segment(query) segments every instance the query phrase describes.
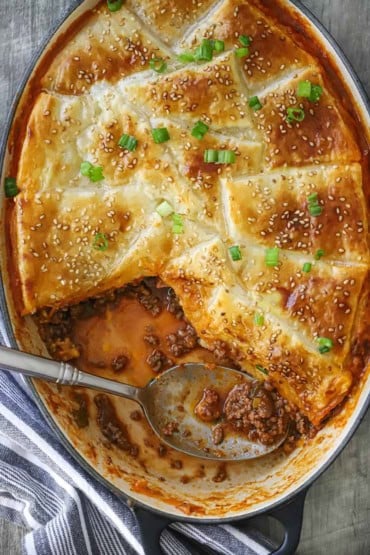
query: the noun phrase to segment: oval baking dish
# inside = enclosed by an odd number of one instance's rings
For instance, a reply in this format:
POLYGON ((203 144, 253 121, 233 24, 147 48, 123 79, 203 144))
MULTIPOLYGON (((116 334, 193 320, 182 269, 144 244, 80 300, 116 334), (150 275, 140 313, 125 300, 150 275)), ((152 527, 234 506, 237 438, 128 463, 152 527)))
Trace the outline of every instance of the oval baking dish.
POLYGON ((368 182, 369 105, 359 82, 333 40, 300 4, 287 0, 205 1, 190 13, 185 2, 168 2, 168 14, 149 10, 150 2, 129 0, 118 12, 109 12, 105 2, 77 2, 34 60, 14 103, 2 151, 2 178, 18 176, 7 186, 25 188, 14 200, 3 199, 2 270, 3 288, 1 301, 9 345, 31 352, 79 358, 83 368, 140 385, 168 363, 158 348, 156 333, 147 333, 146 344, 153 355, 139 377, 138 333, 159 321, 168 334, 183 311, 191 324, 169 342, 170 351, 186 358, 206 357, 213 340, 238 347, 238 363, 261 379, 269 378, 282 395, 292 399, 315 430, 314 438, 301 438, 293 450, 282 449, 259 460, 224 464, 200 461, 162 449, 132 403, 29 380, 41 410, 78 462, 109 487, 130 499, 156 535, 169 521, 224 522, 273 512, 287 524, 287 536, 280 552, 290 553, 297 544, 305 490, 332 462, 355 431, 370 401, 369 369, 364 348, 369 340, 365 319, 368 287, 367 221, 361 211, 369 197, 368 182), (77 321, 74 339, 89 346, 89 365, 74 344, 57 335, 77 321), (122 330, 135 367, 115 348, 122 330), (73 282, 58 274, 61 262, 69 273, 73 258, 73 282), (65 174, 68 190, 53 185, 65 174), (294 323, 285 335, 281 321, 294 323), (86 233, 92 256, 84 254, 86 233), (172 307, 158 316, 160 303, 172 307), (310 288, 306 298, 298 303, 305 286, 310 288), (143 512, 143 507, 158 513, 152 517, 143 512), (72 172, 78 151, 78 173, 72 172), (46 238, 43 229, 56 227, 46 238), (54 337, 44 329, 53 324, 54 337), (154 294, 153 276, 159 276, 154 294), (268 272, 268 285, 260 277, 268 272))

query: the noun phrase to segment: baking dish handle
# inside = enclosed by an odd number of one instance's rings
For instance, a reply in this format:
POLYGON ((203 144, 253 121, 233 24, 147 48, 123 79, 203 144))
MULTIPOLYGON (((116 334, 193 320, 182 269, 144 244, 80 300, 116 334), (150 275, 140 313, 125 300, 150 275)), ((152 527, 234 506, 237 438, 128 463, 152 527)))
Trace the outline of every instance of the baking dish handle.
MULTIPOLYGON (((266 513, 267 515, 276 519, 284 526, 285 532, 284 540, 280 547, 271 553, 271 555, 292 555, 295 553, 299 543, 301 532, 303 517, 303 509, 307 490, 304 490, 295 496, 291 501, 284 505, 266 513)), ((145 555, 164 555, 160 545, 160 538, 162 531, 175 520, 173 520, 144 509, 137 507, 135 513, 140 527, 143 547, 145 555)))
POLYGON ((174 522, 174 519, 169 519, 148 510, 137 507, 134 511, 138 521, 141 534, 142 545, 144 551, 144 555, 163 555, 163 552, 160 546, 160 537, 162 532, 170 523, 174 522))
POLYGON ((283 525, 285 532, 283 543, 270 555, 293 555, 297 550, 300 538, 303 520, 303 513, 306 494, 307 490, 305 489, 294 497, 290 502, 267 513, 270 516, 278 520, 283 525))

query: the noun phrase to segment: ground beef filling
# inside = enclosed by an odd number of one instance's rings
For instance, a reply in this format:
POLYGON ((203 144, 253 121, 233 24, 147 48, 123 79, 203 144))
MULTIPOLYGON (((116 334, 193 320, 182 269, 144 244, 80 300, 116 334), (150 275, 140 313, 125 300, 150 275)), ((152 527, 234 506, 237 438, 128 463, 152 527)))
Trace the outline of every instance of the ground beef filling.
MULTIPOLYGON (((75 344, 71 338, 74 322, 105 313, 107 308, 117 306, 123 296, 136 300, 155 320, 163 311, 167 311, 183 324, 177 330, 161 338, 155 332, 155 325, 146 327, 143 333, 143 342, 146 346, 146 356, 145 363, 156 373, 164 371, 180 361, 183 356, 199 348, 199 339, 195 330, 187 320, 176 296, 173 290, 156 278, 147 278, 143 281, 132 283, 98 298, 93 298, 73 306, 60 309, 42 309, 35 317, 41 336, 53 358, 65 361, 76 359, 81 355, 81 347, 75 344)), ((302 435, 313 436, 316 431, 303 416, 277 393, 270 382, 255 381, 234 387, 226 397, 209 388, 205 389, 195 409, 195 413, 198 418, 213 425, 211 433, 214 445, 220 445, 230 431, 247 434, 250 439, 268 445, 274 443, 286 428, 289 419, 289 435, 284 446, 286 452, 293 448, 298 437, 302 435)), ((98 423, 104 436, 112 443, 134 455, 137 449, 129 440, 126 428, 120 424, 106 396, 99 395, 94 399, 98 409, 98 423)), ((215 362, 226 367, 239 368, 243 357, 235 348, 222 341, 215 341, 210 348, 215 362)), ((113 356, 111 361, 90 361, 93 366, 103 369, 110 369, 115 374, 124 373, 126 368, 130 363, 130 358, 124 353, 113 356)), ((88 425, 87 409, 82 401, 78 403, 76 398, 77 407, 72 417, 80 428, 88 425)), ((176 423, 171 423, 165 431, 165 435, 171 435, 176 432, 176 423)))
POLYGON ((300 434, 312 435, 312 428, 307 419, 285 401, 277 392, 268 381, 262 382, 254 380, 243 384, 237 385, 228 392, 222 403, 219 393, 215 390, 208 388, 204 389, 202 397, 196 406, 194 411, 196 416, 202 421, 215 424, 212 429, 212 440, 215 445, 220 445, 231 431, 247 435, 248 439, 266 445, 272 445, 285 435, 288 425, 290 433, 287 442, 293 443, 300 434))

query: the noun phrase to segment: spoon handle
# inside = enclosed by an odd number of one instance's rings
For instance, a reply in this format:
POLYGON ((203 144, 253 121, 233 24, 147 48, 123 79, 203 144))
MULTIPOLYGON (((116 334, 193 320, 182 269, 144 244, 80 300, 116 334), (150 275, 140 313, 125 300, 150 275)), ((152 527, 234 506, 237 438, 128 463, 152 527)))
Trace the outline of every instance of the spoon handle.
POLYGON ((79 370, 70 364, 63 362, 57 362, 53 360, 38 356, 31 355, 20 351, 0 346, 0 365, 3 369, 32 377, 41 379, 59 384, 74 386, 81 386, 98 390, 117 395, 140 402, 140 394, 143 389, 137 387, 93 375, 79 370))

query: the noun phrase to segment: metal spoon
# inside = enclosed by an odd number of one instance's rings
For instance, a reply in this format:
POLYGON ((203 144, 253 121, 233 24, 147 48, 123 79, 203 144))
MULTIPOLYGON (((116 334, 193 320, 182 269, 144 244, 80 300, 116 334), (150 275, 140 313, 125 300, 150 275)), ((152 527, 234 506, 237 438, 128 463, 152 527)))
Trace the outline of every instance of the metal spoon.
POLYGON ((215 445, 212 439, 212 425, 198 419, 193 410, 206 387, 228 393, 234 386, 253 381, 248 374, 232 369, 218 366, 210 368, 200 363, 188 363, 174 366, 149 382, 144 388, 136 387, 83 372, 65 362, 59 362, 0 346, 0 365, 3 369, 63 385, 87 387, 133 400, 140 404, 150 425, 163 442, 177 450, 196 457, 221 461, 242 460, 260 457, 277 449, 286 438, 288 430, 271 445, 267 446, 250 440, 241 433, 227 433, 221 445, 215 445))

